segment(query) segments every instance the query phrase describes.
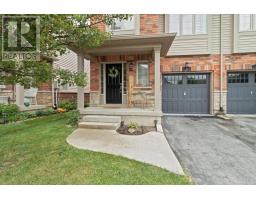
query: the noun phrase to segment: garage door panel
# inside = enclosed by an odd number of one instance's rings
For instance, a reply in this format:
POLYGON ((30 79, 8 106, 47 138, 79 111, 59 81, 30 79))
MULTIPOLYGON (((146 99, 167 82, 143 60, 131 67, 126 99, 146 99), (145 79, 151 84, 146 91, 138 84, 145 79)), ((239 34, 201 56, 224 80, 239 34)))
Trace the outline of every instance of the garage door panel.
POLYGON ((253 91, 255 91, 256 86, 255 79, 255 73, 249 72, 233 72, 228 74, 228 85, 227 106, 227 112, 231 114, 256 114, 256 96, 253 91))
POLYGON ((163 94, 162 100, 163 108, 163 112, 167 113, 188 114, 205 114, 209 113, 209 74, 182 74, 184 75, 163 75, 163 90, 162 94, 163 94), (179 80, 183 80, 178 82, 173 80, 177 79, 177 76, 179 80))

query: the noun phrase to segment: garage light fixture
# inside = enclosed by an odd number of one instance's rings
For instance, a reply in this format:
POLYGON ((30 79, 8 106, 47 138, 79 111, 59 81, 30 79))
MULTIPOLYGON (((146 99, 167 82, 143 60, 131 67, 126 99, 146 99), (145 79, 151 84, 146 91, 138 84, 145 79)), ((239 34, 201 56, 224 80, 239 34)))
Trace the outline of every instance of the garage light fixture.
POLYGON ((188 62, 187 62, 184 64, 183 71, 191 71, 191 67, 190 67, 188 62))

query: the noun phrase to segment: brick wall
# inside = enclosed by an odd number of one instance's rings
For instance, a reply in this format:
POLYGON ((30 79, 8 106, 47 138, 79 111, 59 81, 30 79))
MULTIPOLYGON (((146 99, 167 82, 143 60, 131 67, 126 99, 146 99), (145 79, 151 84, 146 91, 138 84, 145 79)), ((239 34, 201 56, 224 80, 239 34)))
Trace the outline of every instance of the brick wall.
POLYGON ((52 91, 52 84, 50 81, 49 83, 45 83, 41 84, 38 88, 38 91, 52 91))
POLYGON ((159 14, 141 14, 140 17, 140 34, 154 34, 159 33, 161 32, 160 23, 161 18, 159 14))
MULTIPOLYGON (((65 93, 61 92, 63 93, 59 93, 59 101, 75 101, 76 103, 77 99, 77 93, 65 93)), ((89 93, 85 93, 84 96, 84 103, 87 104, 89 103, 90 94, 89 93)))

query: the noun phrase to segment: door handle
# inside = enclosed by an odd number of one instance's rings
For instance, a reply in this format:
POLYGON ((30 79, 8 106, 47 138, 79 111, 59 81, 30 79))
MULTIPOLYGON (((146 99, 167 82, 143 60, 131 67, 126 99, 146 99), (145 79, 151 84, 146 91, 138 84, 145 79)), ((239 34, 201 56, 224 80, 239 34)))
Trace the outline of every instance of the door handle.
POLYGON ((253 95, 253 91, 251 89, 251 95, 253 95))
POLYGON ((184 92, 184 96, 188 95, 186 94, 188 93, 184 92))

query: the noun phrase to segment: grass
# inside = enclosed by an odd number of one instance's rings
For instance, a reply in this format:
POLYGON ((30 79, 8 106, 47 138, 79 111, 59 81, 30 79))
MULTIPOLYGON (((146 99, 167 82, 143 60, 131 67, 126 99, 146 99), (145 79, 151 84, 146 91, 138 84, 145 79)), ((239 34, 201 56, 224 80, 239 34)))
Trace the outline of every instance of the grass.
POLYGON ((188 178, 184 176, 179 176, 160 168, 124 158, 107 154, 75 149, 66 143, 66 138, 75 128, 66 127, 67 116, 64 114, 59 114, 18 123, 5 125, 0 125, 0 184, 189 184, 190 182, 188 178))

